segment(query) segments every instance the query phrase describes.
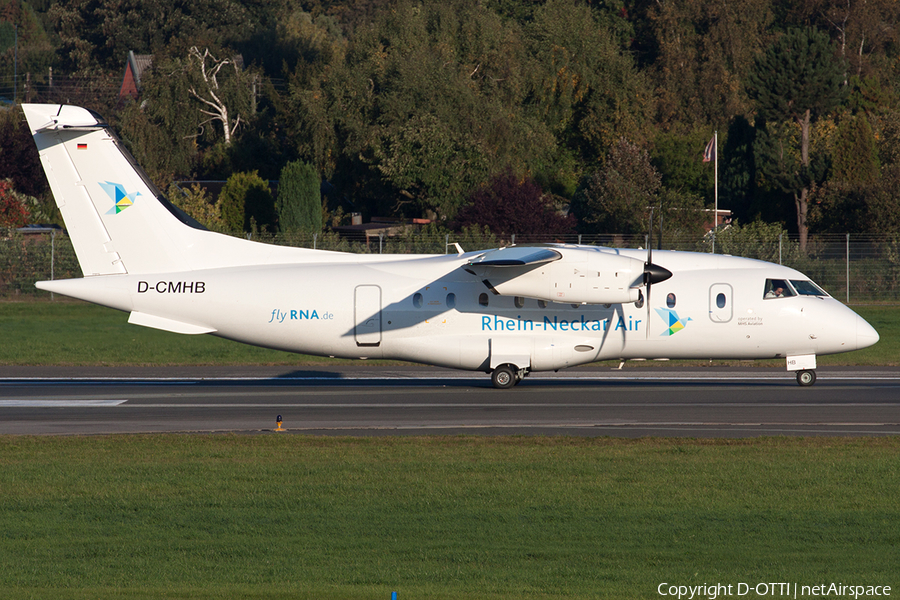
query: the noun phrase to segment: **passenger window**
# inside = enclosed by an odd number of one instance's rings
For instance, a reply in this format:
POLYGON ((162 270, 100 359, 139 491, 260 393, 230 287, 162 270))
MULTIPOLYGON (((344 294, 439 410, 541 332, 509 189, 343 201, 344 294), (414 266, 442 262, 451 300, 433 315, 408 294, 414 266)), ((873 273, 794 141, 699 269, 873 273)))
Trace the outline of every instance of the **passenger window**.
POLYGON ((795 294, 788 284, 786 280, 776 279, 767 279, 764 290, 764 298, 767 299, 781 298, 785 297, 794 296, 795 294))
POLYGON ((538 300, 538 306, 541 308, 547 308, 548 304, 548 302, 544 300, 538 300))
POLYGON ((479 304, 482 306, 487 307, 489 304, 489 299, 487 293, 481 293, 479 297, 479 304))
POLYGON ((423 297, 421 293, 416 293, 413 297, 413 303, 416 308, 421 308, 423 305, 423 297))
POLYGON ((676 304, 676 297, 674 293, 668 293, 666 301, 666 304, 668 308, 674 308, 676 304))
POLYGON ((455 295, 454 293, 449 293, 446 298, 446 304, 448 308, 455 308, 456 304, 456 300, 455 295))
POLYGON ((726 305, 726 297, 724 293, 719 293, 716 297, 716 303, 717 307, 721 309, 725 307, 726 305))
POLYGON ((523 308, 524 306, 524 299, 525 298, 516 296, 515 298, 514 296, 514 301, 516 308, 523 308))

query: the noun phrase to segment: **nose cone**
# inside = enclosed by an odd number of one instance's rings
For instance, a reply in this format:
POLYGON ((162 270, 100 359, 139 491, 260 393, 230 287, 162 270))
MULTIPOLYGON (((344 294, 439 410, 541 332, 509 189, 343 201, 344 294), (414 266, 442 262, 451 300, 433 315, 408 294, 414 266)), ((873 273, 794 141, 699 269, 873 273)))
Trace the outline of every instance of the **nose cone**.
POLYGON ((879 341, 880 337, 877 331, 866 321, 861 317, 857 316, 857 322, 856 326, 857 334, 857 349, 861 349, 869 347, 873 345, 879 341))

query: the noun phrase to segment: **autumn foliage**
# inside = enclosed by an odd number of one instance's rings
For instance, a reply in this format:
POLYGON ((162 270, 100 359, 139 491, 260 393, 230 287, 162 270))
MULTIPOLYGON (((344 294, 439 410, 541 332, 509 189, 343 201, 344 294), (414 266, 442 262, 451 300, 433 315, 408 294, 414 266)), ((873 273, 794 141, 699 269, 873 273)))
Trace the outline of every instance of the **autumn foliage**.
POLYGON ((0 180, 0 227, 9 228, 15 228, 23 226, 29 221, 30 213, 24 199, 20 194, 16 192, 11 181, 7 180, 0 180))
POLYGON ((458 230, 471 225, 486 226, 495 234, 561 234, 574 233, 575 227, 574 217, 561 215, 549 196, 544 194, 539 185, 531 178, 519 178, 511 170, 507 170, 494 178, 470 195, 467 205, 460 211, 454 225, 458 230))

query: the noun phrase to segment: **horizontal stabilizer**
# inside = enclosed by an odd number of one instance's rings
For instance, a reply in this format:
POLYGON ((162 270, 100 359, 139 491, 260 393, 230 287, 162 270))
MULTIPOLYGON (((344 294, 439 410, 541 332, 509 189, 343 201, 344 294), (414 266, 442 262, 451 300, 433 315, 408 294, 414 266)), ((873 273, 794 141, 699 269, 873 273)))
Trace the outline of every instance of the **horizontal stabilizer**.
POLYGON ((469 262, 469 266, 522 266, 537 265, 562 259, 562 254, 555 250, 547 248, 523 247, 509 247, 490 251, 469 262))
POLYGON ((216 329, 204 326, 187 323, 150 314, 134 311, 130 313, 128 323, 176 333, 198 335, 196 334, 214 333, 216 329))

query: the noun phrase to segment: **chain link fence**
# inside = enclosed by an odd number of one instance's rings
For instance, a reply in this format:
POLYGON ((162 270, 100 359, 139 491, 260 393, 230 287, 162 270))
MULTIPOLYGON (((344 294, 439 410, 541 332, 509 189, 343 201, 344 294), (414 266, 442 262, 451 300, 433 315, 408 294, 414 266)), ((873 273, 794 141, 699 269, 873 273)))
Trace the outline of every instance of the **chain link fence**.
MULTIPOLYGON (((702 239, 671 236, 653 242, 654 249, 688 251, 723 254, 759 259, 792 267, 804 273, 835 297, 849 304, 884 303, 900 303, 900 235, 859 235, 855 234, 811 235, 805 252, 801 251, 797 236, 784 234, 760 238, 733 236, 721 231, 717 240, 708 235, 702 239)), ((573 243, 624 248, 646 248, 647 236, 633 235, 496 236, 489 233, 471 230, 463 233, 437 233, 425 231, 410 231, 396 235, 322 233, 313 235, 247 234, 241 236, 265 243, 359 253, 431 254, 456 252, 456 243, 465 251, 493 248, 512 244, 573 243)), ((81 272, 69 237, 62 231, 0 233, 0 298, 37 297, 47 295, 33 286, 36 281, 80 277, 81 272)))

